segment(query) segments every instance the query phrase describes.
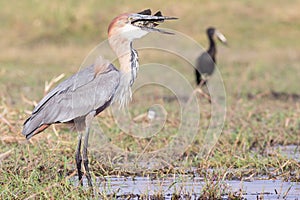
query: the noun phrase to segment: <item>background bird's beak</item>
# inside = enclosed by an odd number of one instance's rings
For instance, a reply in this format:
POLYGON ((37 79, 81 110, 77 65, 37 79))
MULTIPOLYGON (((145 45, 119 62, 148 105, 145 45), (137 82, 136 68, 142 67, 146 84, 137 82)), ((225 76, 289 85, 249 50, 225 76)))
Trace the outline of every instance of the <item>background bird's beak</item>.
POLYGON ((215 33, 217 37, 224 45, 228 46, 227 39, 226 38, 220 31, 216 30, 215 33))
POLYGON ((142 29, 151 32, 155 31, 166 34, 173 34, 173 33, 160 29, 154 27, 158 26, 158 25, 166 20, 172 20, 179 19, 175 17, 163 16, 162 17, 162 13, 159 11, 153 15, 151 15, 151 11, 147 10, 145 10, 140 13, 132 15, 131 18, 131 24, 141 28, 142 29))

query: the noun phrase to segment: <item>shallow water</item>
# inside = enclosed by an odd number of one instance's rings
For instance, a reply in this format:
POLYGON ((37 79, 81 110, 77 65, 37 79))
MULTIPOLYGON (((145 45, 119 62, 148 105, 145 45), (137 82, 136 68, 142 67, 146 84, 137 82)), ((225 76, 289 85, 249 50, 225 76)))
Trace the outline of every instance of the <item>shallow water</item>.
MULTIPOLYGON (((202 189, 205 184, 203 178, 195 177, 197 178, 191 178, 187 176, 180 176, 182 177, 177 177, 161 179, 153 179, 145 177, 126 178, 124 177, 105 177, 106 181, 98 179, 98 184, 100 191, 106 194, 115 194, 120 200, 125 195, 129 195, 133 196, 132 199, 138 199, 141 194, 150 196, 154 194, 160 193, 164 195, 165 199, 171 199, 173 193, 175 192, 183 197, 187 195, 193 199, 197 199, 200 195, 202 189)), ((223 185, 227 187, 227 191, 236 192, 242 192, 244 198, 249 199, 256 199, 261 196, 265 199, 300 199, 300 183, 292 182, 285 182, 278 180, 255 180, 250 182, 246 181, 237 181, 234 180, 230 181, 224 181, 223 185)), ((226 199, 226 195, 223 195, 224 199, 226 199)))
MULTIPOLYGON (((197 199, 200 195, 205 184, 204 178, 198 177, 193 178, 187 175, 173 175, 175 176, 162 179, 153 179, 149 177, 115 177, 111 176, 103 178, 100 178, 96 181, 100 191, 105 194, 115 194, 118 199, 123 199, 127 195, 131 195, 132 199, 137 199, 141 195, 145 195, 150 196, 154 194, 162 194, 167 199, 171 199, 173 193, 179 194, 184 200, 186 195, 192 199, 197 199)), ((260 199, 261 196, 264 199, 300 199, 300 183, 292 182, 284 182, 280 180, 265 180, 257 178, 256 181, 254 176, 254 181, 245 181, 227 180, 222 183, 223 188, 226 188, 226 191, 241 193, 243 198, 252 200, 253 199, 260 199)), ((287 146, 278 146, 268 149, 268 153, 277 152, 290 159, 295 159, 296 161, 300 161, 300 147, 293 145, 287 146)), ((86 179, 84 179, 84 185, 87 185, 86 179)), ((75 177, 74 182, 77 183, 77 177, 75 177)), ((226 199, 226 194, 222 197, 226 199)))
POLYGON ((282 145, 275 147, 274 146, 272 150, 276 151, 276 150, 280 152, 281 154, 282 155, 288 158, 289 159, 293 159, 300 162, 300 147, 296 145, 291 145, 281 146, 282 145))

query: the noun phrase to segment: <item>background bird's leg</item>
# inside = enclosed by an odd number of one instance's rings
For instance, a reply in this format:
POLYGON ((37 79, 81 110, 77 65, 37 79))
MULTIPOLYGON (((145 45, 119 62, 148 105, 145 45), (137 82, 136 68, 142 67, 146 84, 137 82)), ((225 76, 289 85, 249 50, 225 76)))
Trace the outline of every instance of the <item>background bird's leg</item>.
POLYGON ((81 151, 81 144, 82 138, 82 134, 80 131, 78 138, 78 144, 77 146, 75 158, 76 162, 77 169, 79 181, 80 184, 83 185, 82 182, 82 175, 81 166, 82 162, 81 151))
POLYGON ((206 84, 206 79, 201 78, 199 85, 200 88, 204 85, 206 84))
POLYGON ((196 80, 197 85, 199 85, 201 82, 201 76, 200 72, 196 69, 195 68, 196 80))
POLYGON ((201 96, 207 99, 210 104, 211 102, 211 98, 208 94, 204 92, 200 86, 196 88, 193 92, 193 93, 197 93, 201 96))
POLYGON ((95 112, 92 112, 87 115, 85 120, 86 124, 86 132, 84 137, 83 152, 83 161, 85 170, 88 183, 89 186, 92 187, 92 183, 91 176, 89 170, 89 169, 88 150, 87 152, 88 145, 89 135, 91 123, 95 115, 95 112))

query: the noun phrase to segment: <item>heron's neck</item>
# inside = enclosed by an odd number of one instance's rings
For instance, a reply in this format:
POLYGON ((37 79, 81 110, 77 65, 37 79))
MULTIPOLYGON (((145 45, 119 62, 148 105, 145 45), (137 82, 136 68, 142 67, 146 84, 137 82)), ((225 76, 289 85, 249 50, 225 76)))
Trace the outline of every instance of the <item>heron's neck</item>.
POLYGON ((125 78, 130 80, 130 86, 133 84, 137 76, 137 72, 139 67, 138 61, 138 57, 137 52, 132 46, 132 42, 128 42, 128 43, 122 45, 126 45, 126 51, 121 52, 117 53, 120 65, 120 71, 122 74, 123 78, 125 78))
POLYGON ((110 41, 110 44, 113 49, 118 57, 120 65, 120 82, 118 92, 118 99, 121 105, 122 106, 126 105, 131 98, 132 97, 131 88, 131 87, 135 80, 137 76, 137 72, 139 67, 138 60, 138 56, 136 50, 133 49, 132 45, 132 41, 126 40, 127 39, 118 38, 118 39, 110 41))
POLYGON ((139 67, 138 62, 138 56, 136 50, 133 49, 132 45, 132 41, 119 37, 117 38, 110 38, 110 44, 112 48, 115 52, 118 58, 120 65, 120 70, 121 74, 129 77, 131 83, 130 85, 134 84, 133 83, 136 78, 138 67, 139 67))

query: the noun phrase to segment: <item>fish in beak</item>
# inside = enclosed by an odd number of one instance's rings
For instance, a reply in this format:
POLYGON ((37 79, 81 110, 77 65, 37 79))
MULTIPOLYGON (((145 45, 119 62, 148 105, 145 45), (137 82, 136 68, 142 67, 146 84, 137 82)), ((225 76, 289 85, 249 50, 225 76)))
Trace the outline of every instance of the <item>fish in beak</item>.
POLYGON ((179 18, 173 17, 163 16, 161 12, 159 11, 153 15, 151 15, 151 11, 152 10, 148 9, 146 10, 145 10, 136 14, 132 14, 129 18, 130 22, 133 26, 139 27, 139 28, 148 32, 158 32, 166 34, 174 34, 172 33, 161 29, 155 28, 155 27, 166 20, 174 20, 179 18))

